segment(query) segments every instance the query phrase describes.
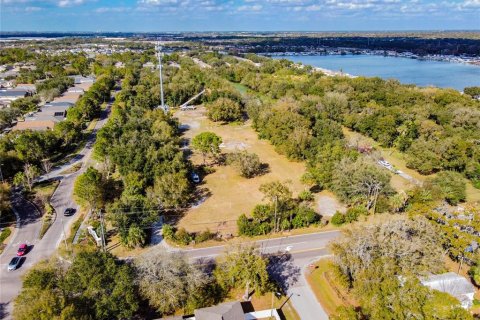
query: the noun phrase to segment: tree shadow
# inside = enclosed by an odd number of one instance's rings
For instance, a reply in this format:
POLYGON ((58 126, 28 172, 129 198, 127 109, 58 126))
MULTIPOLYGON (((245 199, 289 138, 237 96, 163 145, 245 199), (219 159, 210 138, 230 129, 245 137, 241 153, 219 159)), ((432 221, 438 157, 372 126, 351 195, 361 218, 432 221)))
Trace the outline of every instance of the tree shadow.
POLYGON ((281 290, 285 293, 287 292, 289 288, 297 282, 301 273, 300 267, 293 265, 293 260, 291 254, 287 253, 282 255, 274 254, 268 256, 268 265, 267 270, 270 276, 277 284, 281 290))

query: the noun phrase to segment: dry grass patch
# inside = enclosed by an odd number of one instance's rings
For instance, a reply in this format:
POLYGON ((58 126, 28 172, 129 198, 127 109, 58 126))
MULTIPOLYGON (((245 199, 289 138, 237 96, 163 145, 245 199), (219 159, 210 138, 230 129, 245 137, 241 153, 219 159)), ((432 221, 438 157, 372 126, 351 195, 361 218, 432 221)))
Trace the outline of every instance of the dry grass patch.
POLYGON ((344 306, 357 305, 354 299, 349 294, 345 288, 336 280, 334 268, 332 261, 329 259, 322 259, 314 264, 315 268, 309 273, 307 272, 306 278, 317 299, 320 303, 328 315, 335 314, 337 307, 344 306))
MULTIPOLYGON (((202 182, 204 187, 208 189, 210 195, 198 204, 189 209, 179 223, 179 227, 184 227, 190 232, 202 231, 208 228, 213 232, 228 233, 236 234, 236 220, 242 213, 249 214, 255 206, 263 201, 263 194, 258 190, 261 184, 275 180, 290 181, 289 186, 295 196, 305 188, 300 182, 300 178, 306 170, 304 163, 290 161, 284 156, 277 153, 267 140, 259 140, 256 133, 251 126, 250 122, 243 124, 221 125, 209 121, 205 115, 205 108, 201 107, 194 111, 177 112, 180 123, 188 125, 189 129, 185 132, 184 137, 190 139, 203 131, 211 131, 223 138, 223 153, 233 152, 237 149, 244 149, 251 153, 257 153, 262 163, 269 164, 269 172, 261 176, 250 179, 243 178, 232 166, 215 166, 215 172, 206 176, 202 182)), ((202 159, 195 154, 192 158, 193 163, 198 165, 202 163, 202 159)))

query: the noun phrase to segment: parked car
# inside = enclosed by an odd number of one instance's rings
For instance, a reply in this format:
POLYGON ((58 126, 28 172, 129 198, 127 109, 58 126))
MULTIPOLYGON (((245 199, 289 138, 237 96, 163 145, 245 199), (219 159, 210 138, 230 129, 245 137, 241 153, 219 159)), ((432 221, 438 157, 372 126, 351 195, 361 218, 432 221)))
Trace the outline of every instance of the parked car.
POLYGON ((17 252, 17 256, 23 256, 27 253, 28 249, 28 248, 27 244, 21 244, 18 249, 17 252))
POLYGON ((198 183, 200 182, 200 178, 198 174, 194 172, 191 174, 191 178, 194 183, 198 183))
POLYGON ((67 208, 64 212, 64 216, 71 216, 75 214, 76 210, 77 209, 71 208, 67 208))
POLYGON ((8 271, 12 271, 17 269, 19 266, 22 258, 20 257, 13 257, 8 266, 8 271))

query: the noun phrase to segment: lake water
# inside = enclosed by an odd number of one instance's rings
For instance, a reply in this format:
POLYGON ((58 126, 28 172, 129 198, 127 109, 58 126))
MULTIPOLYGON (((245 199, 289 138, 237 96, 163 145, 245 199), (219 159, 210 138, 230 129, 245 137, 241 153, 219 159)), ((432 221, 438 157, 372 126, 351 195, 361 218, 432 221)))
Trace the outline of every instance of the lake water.
POLYGON ((295 62, 300 62, 304 64, 331 70, 336 71, 342 71, 351 75, 372 77, 377 76, 386 79, 394 78, 405 84, 415 84, 421 86, 429 86, 431 85, 444 88, 453 88, 462 91, 465 87, 474 86, 480 86, 480 66, 459 63, 422 60, 398 57, 387 57, 375 55, 320 55, 316 56, 284 56, 275 58, 285 58, 295 62))

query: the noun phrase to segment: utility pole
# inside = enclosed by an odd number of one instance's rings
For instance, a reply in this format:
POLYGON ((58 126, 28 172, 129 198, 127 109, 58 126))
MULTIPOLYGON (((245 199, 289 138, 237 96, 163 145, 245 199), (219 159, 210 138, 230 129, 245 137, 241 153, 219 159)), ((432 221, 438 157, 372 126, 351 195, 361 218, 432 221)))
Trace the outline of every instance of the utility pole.
POLYGON ((163 83, 162 60, 162 56, 160 42, 157 42, 156 49, 159 66, 159 72, 160 86, 161 106, 161 107, 164 111, 166 114, 168 111, 168 106, 165 105, 164 100, 163 83))
POLYGON ((105 254, 106 251, 105 234, 104 229, 104 221, 102 211, 101 209, 99 213, 100 215, 101 228, 102 238, 102 249, 105 254))

